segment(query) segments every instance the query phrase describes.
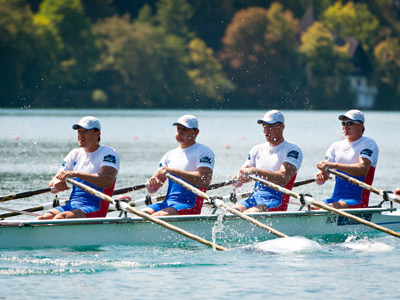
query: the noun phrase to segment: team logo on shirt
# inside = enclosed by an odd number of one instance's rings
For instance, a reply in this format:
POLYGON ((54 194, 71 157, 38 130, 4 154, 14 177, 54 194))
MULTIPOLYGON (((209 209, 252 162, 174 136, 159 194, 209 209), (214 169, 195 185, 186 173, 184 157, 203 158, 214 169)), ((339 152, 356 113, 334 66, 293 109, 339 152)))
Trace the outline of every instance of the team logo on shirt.
POLYGON ((373 151, 369 149, 363 149, 360 154, 362 155, 362 154, 366 155, 370 157, 372 156, 373 151))
POLYGON ((64 167, 66 166, 66 162, 64 161, 62 161, 61 166, 64 167))
POLYGON ((299 157, 299 152, 294 150, 290 151, 287 155, 287 157, 291 157, 295 159, 298 159, 299 157))
POLYGON ((211 164, 212 162, 212 158, 210 157, 204 157, 200 158, 200 163, 206 163, 211 164))
POLYGON ((162 163, 159 163, 159 168, 161 168, 163 166, 162 163))
POLYGON ((116 157, 114 155, 108 154, 110 155, 106 155, 103 160, 105 162, 115 163, 114 164, 116 163, 116 157))
POLYGON ((248 154, 247 160, 251 160, 251 156, 252 155, 248 154))

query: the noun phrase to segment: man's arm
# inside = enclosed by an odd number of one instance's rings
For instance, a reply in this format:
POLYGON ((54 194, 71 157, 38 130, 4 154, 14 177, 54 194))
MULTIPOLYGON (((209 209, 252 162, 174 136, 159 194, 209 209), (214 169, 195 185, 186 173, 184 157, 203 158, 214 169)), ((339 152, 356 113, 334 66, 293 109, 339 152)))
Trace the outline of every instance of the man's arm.
POLYGON ((54 187, 59 191, 67 190, 68 188, 65 182, 66 178, 74 178, 76 177, 81 179, 98 187, 103 188, 107 188, 111 187, 114 182, 115 178, 117 174, 117 170, 115 168, 108 166, 104 166, 100 168, 99 173, 91 174, 82 172, 72 171, 60 171, 56 174, 52 180, 49 185, 53 183, 54 187))
POLYGON ((281 166, 280 171, 269 171, 258 169, 254 167, 248 168, 241 168, 239 172, 239 178, 243 177, 247 178, 249 175, 253 174, 260 177, 272 182, 281 186, 286 186, 297 172, 297 168, 293 165, 285 161, 281 166))
POLYGON ((166 180, 165 174, 168 173, 177 176, 190 183, 199 187, 205 187, 205 188, 209 186, 212 180, 213 170, 207 167, 199 167, 195 172, 189 172, 173 168, 166 167, 162 167, 157 171, 153 177, 157 178, 163 182, 166 180))
POLYGON ((323 161, 317 164, 317 168, 322 172, 326 172, 325 169, 326 167, 342 171, 347 173, 348 174, 353 176, 364 177, 366 176, 371 165, 371 161, 369 159, 362 157, 360 157, 358 163, 352 164, 344 164, 332 162, 323 161))

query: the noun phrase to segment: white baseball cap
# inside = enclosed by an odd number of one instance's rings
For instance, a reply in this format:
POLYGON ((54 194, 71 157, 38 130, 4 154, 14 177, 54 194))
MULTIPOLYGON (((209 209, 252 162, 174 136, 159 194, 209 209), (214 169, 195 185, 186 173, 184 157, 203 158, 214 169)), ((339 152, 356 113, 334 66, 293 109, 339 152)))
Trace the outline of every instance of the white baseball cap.
POLYGON ((198 121, 196 117, 192 115, 184 115, 179 118, 177 122, 173 123, 173 126, 175 126, 179 124, 189 129, 198 129, 198 121))
POLYGON ((284 124, 285 120, 283 115, 280 111, 276 110, 270 110, 264 115, 263 119, 259 119, 257 122, 258 124, 265 123, 269 124, 282 123, 284 124))
POLYGON ((87 130, 93 129, 97 129, 101 132, 101 128, 100 121, 94 117, 90 116, 85 116, 87 117, 83 117, 79 122, 79 123, 73 125, 72 128, 75 130, 79 128, 80 127, 87 130))
POLYGON ((365 123, 365 119, 364 115, 361 111, 357 110, 353 109, 355 110, 350 110, 345 113, 344 115, 340 115, 338 118, 340 119, 338 120, 343 120, 343 118, 347 118, 353 121, 357 121, 363 123, 365 123))

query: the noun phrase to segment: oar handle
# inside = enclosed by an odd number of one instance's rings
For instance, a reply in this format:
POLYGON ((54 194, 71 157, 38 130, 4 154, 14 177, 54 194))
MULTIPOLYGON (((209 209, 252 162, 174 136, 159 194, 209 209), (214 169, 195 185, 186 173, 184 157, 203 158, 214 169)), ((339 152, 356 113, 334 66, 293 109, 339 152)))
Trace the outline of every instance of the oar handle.
MULTIPOLYGON (((157 218, 153 217, 146 213, 137 210, 132 207, 127 203, 122 202, 120 204, 121 208, 152 222, 171 230, 175 232, 190 238, 206 245, 212 248, 214 248, 220 251, 224 251, 228 249, 212 243, 200 237, 190 233, 182 229, 172 225, 164 221, 157 218)), ((111 197, 100 192, 82 183, 69 178, 66 178, 68 182, 89 193, 112 204, 115 204, 115 201, 111 197)))
POLYGON ((314 178, 310 179, 309 179, 301 181, 295 182, 293 185, 293 187, 297 187, 311 183, 315 182, 317 180, 314 178))

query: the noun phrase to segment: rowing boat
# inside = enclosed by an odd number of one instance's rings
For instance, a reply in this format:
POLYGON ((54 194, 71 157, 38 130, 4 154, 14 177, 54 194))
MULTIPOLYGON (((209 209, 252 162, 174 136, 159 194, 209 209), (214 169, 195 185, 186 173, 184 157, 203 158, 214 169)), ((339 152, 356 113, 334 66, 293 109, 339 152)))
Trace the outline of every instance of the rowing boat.
MULTIPOLYGON (((51 220, 0 220, 0 249, 19 248, 26 248, 87 246, 121 244, 133 245, 190 242, 188 238, 139 217, 122 216, 101 218, 85 219, 51 220)), ((382 233, 374 229, 324 210, 306 210, 304 211, 269 212, 248 215, 262 223, 270 226, 291 236, 304 236, 315 240, 334 241, 343 240, 349 236, 374 236, 382 233)), ((213 228, 215 233, 215 242, 228 246, 232 243, 248 243, 254 241, 261 241, 276 238, 276 236, 261 229, 238 217, 230 214, 225 215, 219 225, 219 216, 214 214, 206 215, 174 216, 160 217, 164 221, 209 240, 213 240, 213 228)), ((343 210, 359 217, 399 232, 400 228, 400 212, 393 208, 365 208, 343 210)))

